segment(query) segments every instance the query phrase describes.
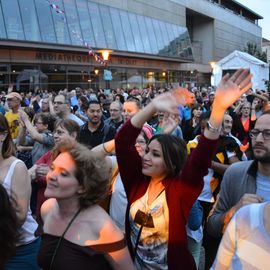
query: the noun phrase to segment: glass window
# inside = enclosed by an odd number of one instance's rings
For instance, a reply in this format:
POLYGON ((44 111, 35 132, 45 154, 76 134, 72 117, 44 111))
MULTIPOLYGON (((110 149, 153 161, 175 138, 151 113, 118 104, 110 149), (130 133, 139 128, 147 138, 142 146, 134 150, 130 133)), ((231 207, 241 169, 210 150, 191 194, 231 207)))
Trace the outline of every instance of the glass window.
POLYGON ((176 25, 172 25, 173 29, 173 32, 176 38, 175 39, 175 50, 176 48, 175 54, 178 55, 180 54, 182 49, 181 47, 181 43, 180 41, 178 29, 176 25))
POLYGON ((9 39, 12 39, 25 40, 25 38, 22 25, 21 18, 20 14, 17 0, 4 0, 6 1, 1 1, 2 3, 3 12, 6 25, 7 35, 9 39))
POLYGON ((153 28, 153 26, 151 18, 147 17, 145 17, 145 20, 147 32, 150 40, 150 45, 152 49, 152 53, 155 54, 159 53, 158 52, 157 42, 155 34, 153 28))
POLYGON ((176 50, 175 43, 176 45, 175 39, 176 37, 174 36, 173 27, 172 29, 172 24, 166 23, 165 22, 165 26, 168 34, 169 40, 169 45, 167 49, 168 53, 168 55, 173 56, 175 55, 176 50))
POLYGON ((190 45, 190 41, 189 34, 187 30, 187 29, 184 28, 181 34, 181 39, 183 43, 183 44, 185 47, 190 45))
POLYGON ((133 13, 129 13, 129 18, 133 35, 135 43, 135 47, 137 52, 144 52, 144 49, 141 37, 141 35, 138 24, 136 15, 133 13))
MULTIPOLYGON (((55 29, 57 39, 57 43, 64 44, 71 44, 70 38, 67 26, 67 18, 66 20, 65 14, 58 13, 57 14, 55 10, 52 10, 53 18, 55 29)), ((64 8, 62 0, 60 0, 58 4, 59 5, 61 10, 65 9, 64 8)))
POLYGON ((100 10, 101 18, 103 23, 103 27, 108 48, 117 49, 117 47, 115 39, 114 32, 110 15, 109 10, 110 9, 106 6, 101 5, 99 6, 100 10))
POLYGON ((75 0, 64 0, 64 6, 67 22, 68 27, 72 44, 75 45, 83 45, 83 43, 81 31, 80 27, 79 22, 77 11, 75 4, 75 0))
POLYGON ((159 22, 159 23, 161 31, 165 46, 168 46, 170 42, 170 40, 166 27, 164 22, 160 21, 159 22))
POLYGON ((47 42, 56 43, 56 37, 55 32, 50 5, 45 1, 43 1, 35 0, 37 13, 37 17, 39 22, 42 41, 47 42))
POLYGON ((42 65, 41 70, 44 73, 48 76, 47 81, 48 85, 48 89, 49 91, 54 90, 52 91, 57 91, 61 89, 68 88, 67 77, 66 70, 66 66, 62 65, 42 65))
POLYGON ((80 24, 84 41, 85 41, 93 47, 96 47, 96 42, 95 42, 93 30, 92 25, 88 11, 88 6, 86 1, 84 0, 76 0, 77 7, 79 15, 80 24))
POLYGON ((89 69, 90 68, 79 66, 67 66, 67 77, 68 85, 69 89, 74 89, 77 87, 84 88, 82 89, 88 88, 91 81, 91 75, 89 69))
POLYGON ((179 30, 178 26, 173 24, 172 26, 174 35, 175 35, 175 38, 179 38, 180 33, 179 30))
POLYGON ((127 51, 127 48, 124 35, 122 26, 118 9, 112 8, 110 6, 110 10, 112 22, 115 34, 116 33, 117 33, 116 38, 116 42, 119 50, 127 51))
POLYGON ((41 41, 40 33, 39 28, 36 11, 34 7, 34 0, 20 0, 19 3, 23 24, 26 40, 35 41, 41 41))
POLYGON ((152 53, 152 52, 148 35, 146 27, 145 20, 144 16, 140 15, 137 14, 137 19, 140 31, 143 44, 145 53, 152 53))
POLYGON ((3 16, 1 5, 0 6, 0 38, 7 38, 7 37, 5 26, 3 16))
POLYGON ((152 18, 153 25, 153 29, 155 33, 157 41, 158 50, 160 51, 160 50, 164 49, 165 46, 164 43, 162 36, 162 34, 159 26, 159 22, 157 20, 153 19, 152 18))
POLYGON ((120 10, 120 16, 123 28, 125 38, 128 50, 129 51, 136 51, 135 46, 134 40, 133 37, 131 30, 131 28, 127 12, 122 10, 120 10))
POLYGON ((95 38, 97 47, 102 48, 107 48, 104 32, 100 15, 98 5, 94 3, 90 2, 88 2, 88 6, 91 20, 93 28, 95 38))
POLYGON ((175 36, 173 31, 172 24, 166 23, 165 24, 169 38, 170 42, 172 42, 175 38, 177 36, 175 36))

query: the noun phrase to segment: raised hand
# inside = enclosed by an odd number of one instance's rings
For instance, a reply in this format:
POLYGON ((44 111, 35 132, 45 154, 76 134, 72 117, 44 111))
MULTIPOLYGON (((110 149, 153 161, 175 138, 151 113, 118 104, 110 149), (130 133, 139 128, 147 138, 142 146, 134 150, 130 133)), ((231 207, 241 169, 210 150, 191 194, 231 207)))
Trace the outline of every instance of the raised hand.
POLYGON ((179 122, 179 116, 177 115, 171 114, 167 114, 169 115, 164 115, 164 119, 163 119, 161 127, 162 127, 163 131, 163 133, 168 134, 169 134, 174 131, 174 129, 178 126, 179 122))
POLYGON ((38 166, 37 164, 36 172, 36 176, 46 177, 47 174, 49 170, 49 166, 45 164, 39 164, 38 166))
POLYGON ((19 121, 23 123, 25 123, 25 121, 27 121, 29 119, 27 114, 22 110, 19 110, 19 121))
POLYGON ((178 103, 178 106, 183 105, 188 105, 193 102, 192 101, 193 94, 186 88, 178 87, 172 91, 173 96, 176 98, 176 102, 178 103))
POLYGON ((252 81, 251 83, 252 73, 251 75, 249 69, 239 69, 232 75, 226 74, 222 79, 217 88, 214 101, 213 106, 215 109, 219 109, 225 111, 235 102, 246 92, 252 87, 252 81))
POLYGON ((167 92, 156 97, 152 100, 152 103, 157 111, 163 111, 168 112, 172 114, 179 114, 178 107, 186 105, 190 97, 189 91, 187 89, 179 87, 171 92, 167 92))

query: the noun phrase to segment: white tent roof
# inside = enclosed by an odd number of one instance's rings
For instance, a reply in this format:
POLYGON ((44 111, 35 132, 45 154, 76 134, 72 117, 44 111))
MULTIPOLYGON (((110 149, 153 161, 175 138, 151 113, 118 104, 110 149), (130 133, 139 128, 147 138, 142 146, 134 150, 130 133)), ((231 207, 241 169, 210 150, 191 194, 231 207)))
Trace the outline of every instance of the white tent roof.
MULTIPOLYGON (((219 61, 217 64, 221 66, 227 66, 228 64, 230 67, 232 63, 230 62, 234 61, 235 62, 233 62, 236 68, 239 68, 239 65, 236 64, 243 64, 243 61, 245 61, 250 64, 263 66, 264 67, 268 67, 268 64, 249 54, 248 53, 235 50, 235 51, 230 54, 219 61), (235 61, 236 58, 237 59, 240 61, 235 61)), ((229 69, 233 69, 235 68, 231 68, 229 69)))
POLYGON ((253 89, 265 89, 265 81, 269 79, 269 65, 266 63, 247 53, 239 51, 235 51, 233 52, 216 63, 216 65, 213 71, 214 79, 214 86, 218 85, 218 84, 221 79, 223 70, 235 70, 241 68, 249 68, 253 76, 252 80, 253 84, 253 89))

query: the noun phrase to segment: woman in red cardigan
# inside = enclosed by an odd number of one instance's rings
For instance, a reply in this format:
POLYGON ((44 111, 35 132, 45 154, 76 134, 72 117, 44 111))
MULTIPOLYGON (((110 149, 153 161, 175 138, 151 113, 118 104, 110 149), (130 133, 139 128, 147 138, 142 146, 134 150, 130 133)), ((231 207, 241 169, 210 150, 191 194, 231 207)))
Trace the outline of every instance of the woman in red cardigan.
POLYGON ((211 165, 211 159, 215 149, 224 113, 236 100, 252 86, 249 70, 240 69, 231 76, 224 76, 216 91, 212 114, 208 122, 208 126, 200 140, 198 146, 186 161, 186 146, 184 142, 170 135, 155 135, 147 145, 146 154, 141 158, 136 151, 135 144, 136 139, 139 134, 144 123, 150 119, 152 115, 158 111, 166 111, 177 115, 179 105, 185 105, 189 97, 189 92, 183 88, 158 96, 148 105, 127 122, 116 136, 116 153, 120 172, 127 196, 128 202, 126 217, 126 235, 130 251, 134 258, 137 269, 163 269, 176 270, 181 269, 188 270, 196 268, 193 258, 188 250, 185 226, 188 218, 190 209, 203 188, 203 176, 207 174, 208 169, 211 165))

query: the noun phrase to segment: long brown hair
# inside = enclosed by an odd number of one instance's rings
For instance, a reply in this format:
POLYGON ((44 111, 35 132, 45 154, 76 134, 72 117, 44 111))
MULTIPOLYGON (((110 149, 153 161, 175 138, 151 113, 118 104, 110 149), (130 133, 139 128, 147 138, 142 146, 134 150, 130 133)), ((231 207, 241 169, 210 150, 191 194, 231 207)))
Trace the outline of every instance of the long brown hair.
POLYGON ((15 200, 14 196, 9 196, 7 192, 4 187, 0 183, 0 214, 1 218, 0 227, 0 255, 1 253, 0 260, 0 269, 3 269, 5 263, 10 256, 14 255, 16 248, 16 242, 20 237, 19 233, 19 229, 20 225, 17 215, 18 207, 15 200))

